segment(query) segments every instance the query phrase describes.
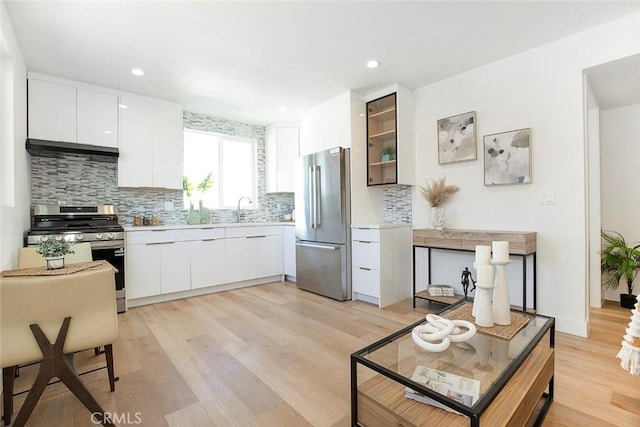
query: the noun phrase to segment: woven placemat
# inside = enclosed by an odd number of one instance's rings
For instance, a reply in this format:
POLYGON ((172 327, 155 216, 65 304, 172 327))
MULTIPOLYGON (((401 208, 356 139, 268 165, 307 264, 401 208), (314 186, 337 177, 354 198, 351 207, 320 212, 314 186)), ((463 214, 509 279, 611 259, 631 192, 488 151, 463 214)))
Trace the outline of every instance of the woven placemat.
MULTIPOLYGON (((478 331, 483 333, 505 339, 510 339, 525 326, 529 323, 530 318, 516 313, 511 313, 511 324, 506 326, 500 325, 495 325, 492 327, 484 327, 476 325, 478 331)), ((456 319, 469 321, 475 324, 475 319, 472 313, 472 305, 468 304, 464 304, 463 306, 443 316, 444 317, 451 320, 456 319)))
POLYGON ((3 271, 0 275, 3 277, 14 277, 37 276, 52 276, 72 274, 81 271, 100 266, 109 265, 106 261, 92 261, 90 262, 76 263, 67 265, 63 268, 49 270, 44 267, 36 267, 3 271))

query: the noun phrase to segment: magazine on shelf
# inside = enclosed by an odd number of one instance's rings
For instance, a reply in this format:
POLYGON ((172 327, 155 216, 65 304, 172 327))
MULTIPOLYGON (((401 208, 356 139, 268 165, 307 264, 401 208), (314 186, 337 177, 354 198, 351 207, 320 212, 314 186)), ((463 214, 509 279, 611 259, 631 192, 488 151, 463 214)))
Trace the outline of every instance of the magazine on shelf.
MULTIPOLYGON (((472 378, 464 377, 447 372, 434 369, 418 365, 415 369, 413 374, 411 380, 424 386, 429 389, 467 406, 471 406, 476 403, 479 398, 480 390, 480 381, 472 378)), ((440 408, 455 413, 459 412, 439 402, 408 387, 405 389, 405 397, 440 408)))
POLYGON ((430 285, 427 289, 429 293, 430 296, 454 296, 454 291, 452 287, 447 285, 430 285))

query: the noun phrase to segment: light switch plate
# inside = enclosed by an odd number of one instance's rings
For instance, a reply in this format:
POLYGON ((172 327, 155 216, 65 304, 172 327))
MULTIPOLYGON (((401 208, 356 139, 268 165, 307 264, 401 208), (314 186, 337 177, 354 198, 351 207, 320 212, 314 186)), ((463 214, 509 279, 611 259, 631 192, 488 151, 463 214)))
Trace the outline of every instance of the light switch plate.
POLYGON ((175 209, 173 201, 165 201, 164 211, 172 211, 175 209))
POLYGON ((554 205, 555 203, 555 196, 554 192, 542 192, 540 193, 539 194, 539 205, 554 205))

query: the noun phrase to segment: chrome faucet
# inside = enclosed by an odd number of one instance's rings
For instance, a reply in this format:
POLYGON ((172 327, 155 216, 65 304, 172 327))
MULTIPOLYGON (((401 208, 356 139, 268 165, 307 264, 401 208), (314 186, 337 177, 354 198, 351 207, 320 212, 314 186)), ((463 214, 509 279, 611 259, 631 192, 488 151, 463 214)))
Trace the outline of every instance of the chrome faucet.
POLYGON ((241 196, 238 201, 237 212, 237 222, 240 223, 240 207, 241 201, 246 198, 251 205, 253 202, 250 198, 246 196, 241 196))

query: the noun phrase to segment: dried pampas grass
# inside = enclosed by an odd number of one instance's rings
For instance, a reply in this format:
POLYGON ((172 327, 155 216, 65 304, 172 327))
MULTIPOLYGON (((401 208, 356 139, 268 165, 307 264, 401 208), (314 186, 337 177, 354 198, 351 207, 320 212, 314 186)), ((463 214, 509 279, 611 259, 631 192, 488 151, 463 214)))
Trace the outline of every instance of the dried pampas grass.
POLYGON ((440 178, 433 180, 427 182, 427 186, 425 187, 420 186, 420 189, 423 196, 432 207, 439 207, 446 203, 459 189, 459 187, 455 185, 447 185, 445 176, 440 178))

